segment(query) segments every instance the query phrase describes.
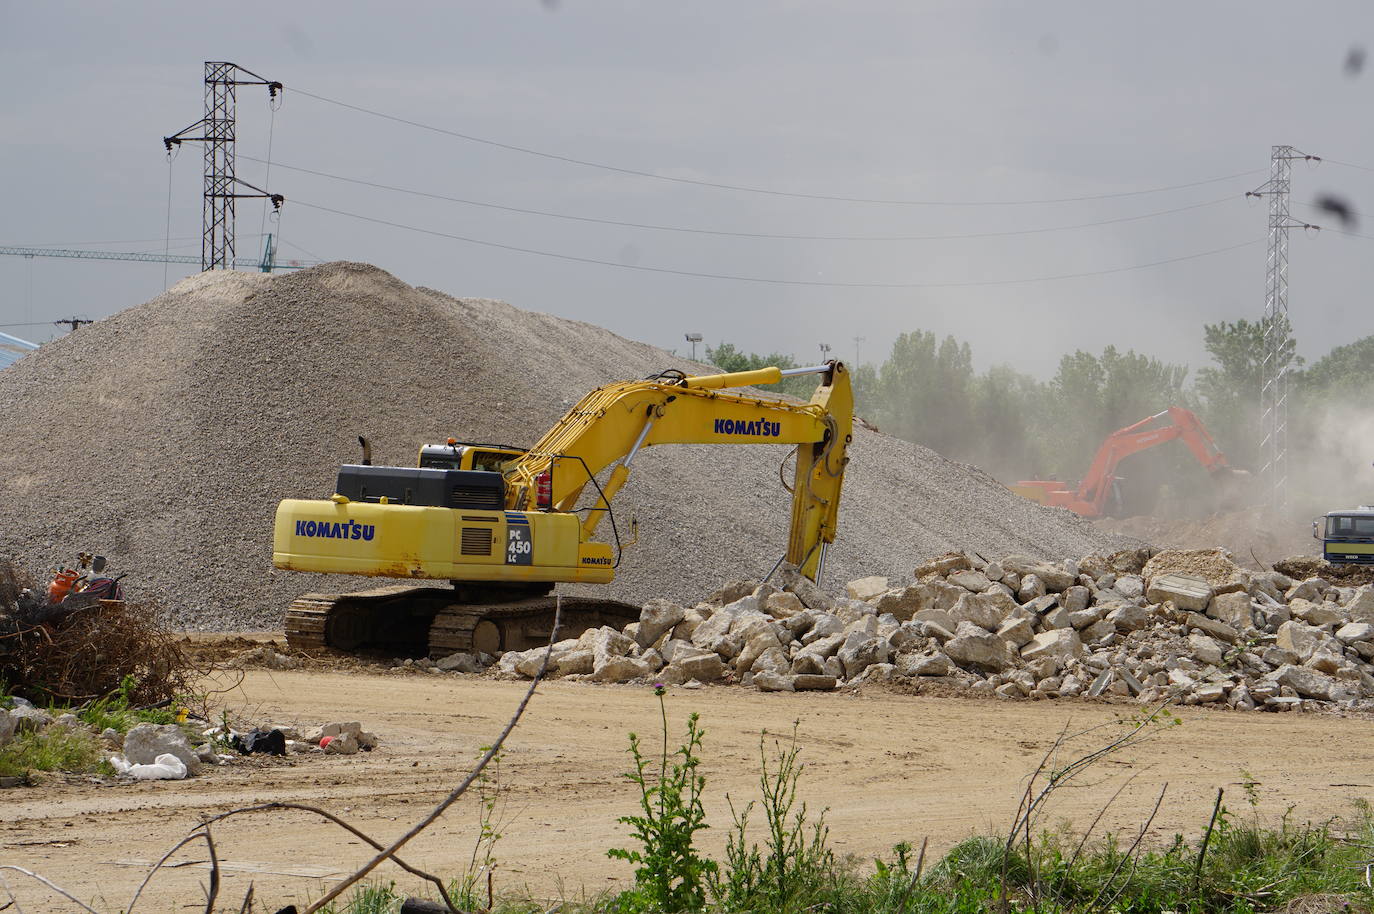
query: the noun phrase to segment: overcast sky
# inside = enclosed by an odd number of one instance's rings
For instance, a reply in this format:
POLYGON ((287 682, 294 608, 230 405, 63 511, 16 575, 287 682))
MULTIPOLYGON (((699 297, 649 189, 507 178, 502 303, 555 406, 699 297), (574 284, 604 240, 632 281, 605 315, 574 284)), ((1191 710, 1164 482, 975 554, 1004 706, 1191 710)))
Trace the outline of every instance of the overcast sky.
MULTIPOLYGON (((1374 65, 1356 73, 1346 66, 1352 48, 1374 47, 1374 4, 1335 2, 748 2, 639 3, 574 0, 367 5, 354 3, 86 4, 0 0, 0 244, 163 251, 170 170, 159 139, 201 118, 203 60, 231 60, 287 87, 274 118, 262 87, 239 88, 238 176, 261 186, 271 137, 271 189, 288 197, 279 225, 282 257, 370 261, 409 283, 593 322, 632 338, 685 352, 684 332, 811 360, 824 342, 845 359, 881 360, 899 332, 924 328, 970 341, 980 368, 1000 361, 1048 377, 1063 352, 1115 344, 1200 368, 1202 322, 1259 317, 1264 309, 1267 203, 1243 197, 1267 180, 1271 145, 1289 144, 1328 161, 1293 167, 1294 218, 1338 226, 1305 204, 1332 192, 1374 216, 1374 65), (778 193, 722 189, 573 164, 407 126, 307 96, 305 92, 450 131, 615 168, 778 193), (367 187, 295 168, 516 209, 736 235, 650 229, 524 214, 367 187), (587 263, 473 244, 474 240, 608 263, 587 263), (653 269, 756 278, 768 283, 706 278, 653 269), (325 211, 317 206, 425 230, 413 231, 325 211)), ((1292 232, 1290 303, 1301 352, 1309 358, 1374 331, 1374 218, 1347 234, 1292 232)), ((0 325, 108 315, 161 292, 163 265, 0 256, 0 325)), ((171 167, 171 250, 200 255, 201 149, 188 143, 171 167)), ((259 253, 263 206, 239 202, 238 255, 259 253)), ((56 331, 38 324, 7 331, 41 341, 56 331)), ((197 268, 173 264, 172 283, 197 268)))

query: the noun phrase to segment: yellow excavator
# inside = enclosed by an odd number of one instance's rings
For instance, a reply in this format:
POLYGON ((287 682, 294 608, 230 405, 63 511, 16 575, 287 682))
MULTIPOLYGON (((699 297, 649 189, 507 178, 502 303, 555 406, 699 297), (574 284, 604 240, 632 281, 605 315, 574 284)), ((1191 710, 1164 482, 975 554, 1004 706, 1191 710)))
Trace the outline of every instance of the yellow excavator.
MULTIPOLYGON (((611 506, 641 448, 671 443, 794 444, 793 505, 785 560, 814 581, 822 575, 826 548, 835 538, 839 500, 852 436, 853 397, 844 363, 831 361, 819 366, 691 376, 672 369, 644 380, 613 383, 591 391, 530 448, 458 442, 422 446, 417 467, 372 466, 366 441, 363 463, 341 466, 334 495, 327 499, 281 501, 275 516, 273 562, 280 569, 449 582, 449 586, 398 586, 344 594, 306 594, 287 610, 286 635, 291 647, 388 650, 414 656, 527 649, 548 641, 554 617, 556 583, 610 583, 619 560, 620 532, 611 506), (821 380, 809 403, 803 404, 727 388, 756 387, 801 374, 818 374, 821 380), (610 518, 614 544, 592 539, 604 518, 610 518), (603 484, 597 477, 614 464, 603 484)), ((638 620, 640 608, 604 598, 564 597, 561 634, 573 638, 590 627, 638 620)))

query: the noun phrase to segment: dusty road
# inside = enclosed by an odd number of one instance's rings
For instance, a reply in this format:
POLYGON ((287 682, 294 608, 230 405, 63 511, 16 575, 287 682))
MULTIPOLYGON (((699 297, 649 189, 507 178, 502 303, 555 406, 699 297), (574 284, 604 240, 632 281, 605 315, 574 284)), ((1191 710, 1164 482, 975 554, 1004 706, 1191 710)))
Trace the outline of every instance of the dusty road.
MULTIPOLYGON (((355 719, 384 738, 382 749, 354 757, 311 757, 224 768, 190 781, 108 786, 77 782, 0 792, 0 861, 38 870, 104 912, 124 907, 147 869, 130 862, 156 860, 206 814, 275 799, 320 804, 382 840, 393 839, 452 787, 512 712, 526 686, 474 678, 258 671, 250 673, 230 701, 252 721, 303 724, 355 719)), ((688 712, 700 711, 706 731, 704 762, 711 824, 702 845, 719 855, 730 819, 724 796, 755 797, 760 730, 787 734, 796 720, 806 766, 801 788, 814 813, 825 806, 835 848, 867 858, 900 841, 930 838, 935 852, 976 831, 1004 828, 1026 776, 1067 723, 1075 730, 1112 722, 1135 708, 1064 702, 1014 703, 923 697, 874 690, 863 694, 766 694, 726 687, 672 691, 667 700, 673 737, 680 735, 688 712)), ((496 889, 551 895, 602 891, 631 875, 629 865, 605 858, 605 849, 628 843, 617 816, 634 812, 636 796, 624 778, 627 730, 659 738, 658 703, 647 688, 550 683, 542 686, 506 751, 499 781, 508 788, 497 855, 496 889)), ((1077 789, 1063 791, 1045 825, 1067 818, 1083 824, 1125 779, 1134 776, 1103 822, 1110 828, 1138 828, 1166 780, 1169 788, 1153 835, 1197 834, 1204 826, 1217 786, 1227 786, 1232 807, 1245 811, 1241 770, 1259 780, 1260 813, 1278 814, 1291 804, 1299 821, 1349 813, 1352 797, 1374 797, 1374 723, 1326 716, 1222 713, 1183 709, 1181 725, 1094 770, 1077 789)), ((280 905, 318 895, 333 874, 366 859, 365 848, 350 836, 303 813, 273 813, 224 823, 215 832, 226 873, 225 897, 241 897, 251 880, 260 899, 280 905)), ((411 862, 449 876, 463 871, 471 854, 478 821, 474 803, 462 801, 405 854, 411 862)), ((160 872, 139 907, 146 911, 201 910, 205 869, 191 865, 160 872)), ((7 878, 27 910, 76 910, 11 872, 7 878)), ((204 860, 203 850, 177 859, 204 860)))

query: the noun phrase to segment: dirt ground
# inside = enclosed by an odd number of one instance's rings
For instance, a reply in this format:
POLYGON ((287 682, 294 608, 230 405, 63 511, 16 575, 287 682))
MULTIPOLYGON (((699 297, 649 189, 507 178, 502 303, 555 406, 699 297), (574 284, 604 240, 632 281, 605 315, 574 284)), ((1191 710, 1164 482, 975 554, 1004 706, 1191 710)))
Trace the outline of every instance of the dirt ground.
MULTIPOLYGON (((353 757, 315 755, 229 766, 188 781, 99 786, 81 778, 0 792, 0 862, 34 869, 105 912, 123 908, 153 862, 208 814, 275 799, 322 805, 386 842, 400 834, 461 778, 479 751, 495 737, 527 686, 472 677, 346 672, 252 672, 228 698, 240 714, 259 722, 314 724, 330 720, 358 720, 383 738, 381 749, 353 757)), ((719 856, 729 823, 726 793, 739 802, 756 796, 760 732, 788 734, 795 720, 806 766, 800 790, 814 814, 826 807, 832 843, 839 851, 870 859, 900 841, 930 839, 932 854, 977 831, 1004 830, 1028 775, 1062 730, 1106 725, 1088 739, 1105 742, 1118 718, 1139 712, 1134 706, 1067 702, 1009 702, 918 696, 875 688, 856 694, 764 694, 736 687, 671 690, 666 702, 673 735, 681 734, 687 713, 699 711, 706 731, 703 770, 708 779, 706 802, 712 826, 701 843, 719 856)), ((1353 798, 1374 798, 1374 723, 1308 714, 1247 714, 1181 709, 1182 725, 1094 769, 1075 789, 1062 791, 1044 825, 1068 819, 1083 826, 1121 784, 1130 781, 1102 821, 1105 828, 1138 829, 1165 783, 1169 787, 1151 835, 1157 842, 1203 830, 1217 787, 1226 787, 1228 805, 1245 814, 1244 770, 1258 782, 1259 813, 1277 816, 1290 806, 1300 822, 1351 813, 1353 798)), ((624 778, 627 730, 659 739, 658 703, 647 687, 544 683, 506 749, 498 779, 508 790, 501 814, 496 891, 574 897, 623 885, 632 868, 606 857, 605 849, 629 843, 616 817, 635 811, 636 795, 624 778)), ((268 909, 320 895, 333 876, 366 859, 365 846, 345 833, 303 813, 275 813, 242 817, 215 827, 226 878, 223 898, 241 899, 251 881, 268 909)), ((463 800, 403 854, 415 864, 446 875, 461 873, 471 857, 478 822, 475 803, 463 800)), ((160 872, 139 904, 143 911, 202 910, 205 854, 198 846, 175 858, 190 863, 160 872)), ((25 877, 0 871, 26 910, 76 910, 25 877)), ((392 867, 381 872, 410 888, 411 878, 392 867)))

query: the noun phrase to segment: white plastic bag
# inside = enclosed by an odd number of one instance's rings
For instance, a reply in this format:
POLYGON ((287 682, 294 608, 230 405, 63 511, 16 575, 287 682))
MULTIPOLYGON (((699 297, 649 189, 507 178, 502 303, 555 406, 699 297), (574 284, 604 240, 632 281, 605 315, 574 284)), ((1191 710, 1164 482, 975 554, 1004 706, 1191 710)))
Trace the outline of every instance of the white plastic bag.
POLYGON ((184 779, 187 775, 187 766, 173 754, 165 753, 156 757, 152 764, 131 764, 122 755, 111 756, 110 761, 119 774, 142 780, 175 780, 184 779))

